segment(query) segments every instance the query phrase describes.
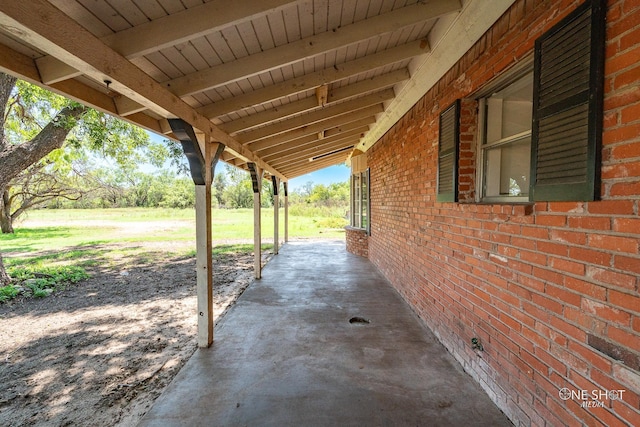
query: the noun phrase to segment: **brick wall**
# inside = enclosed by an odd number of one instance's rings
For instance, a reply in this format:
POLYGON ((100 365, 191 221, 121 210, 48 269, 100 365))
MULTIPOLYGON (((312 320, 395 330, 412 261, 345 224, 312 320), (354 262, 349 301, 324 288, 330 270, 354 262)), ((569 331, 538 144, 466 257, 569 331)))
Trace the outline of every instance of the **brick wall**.
POLYGON ((346 241, 346 247, 347 251, 354 254, 359 256, 368 257, 369 254, 368 249, 368 236, 366 230, 350 227, 350 226, 345 227, 346 241))
POLYGON ((371 215, 372 233, 368 240, 369 256, 449 350, 516 425, 640 425, 640 1, 628 0, 609 1, 608 7, 601 202, 587 202, 483 205, 473 203, 475 192, 477 105, 470 95, 533 51, 534 40, 574 9, 580 2, 563 0, 547 1, 519 0, 397 124, 367 152, 371 174, 371 215), (460 170, 460 203, 436 203, 435 191, 437 164, 438 114, 457 98, 470 97, 462 102, 460 170), (583 408, 578 398, 561 399, 559 392, 563 387, 573 391, 622 390, 622 400, 605 399, 605 408, 583 408), (472 350, 471 338, 479 339, 485 351, 472 350))

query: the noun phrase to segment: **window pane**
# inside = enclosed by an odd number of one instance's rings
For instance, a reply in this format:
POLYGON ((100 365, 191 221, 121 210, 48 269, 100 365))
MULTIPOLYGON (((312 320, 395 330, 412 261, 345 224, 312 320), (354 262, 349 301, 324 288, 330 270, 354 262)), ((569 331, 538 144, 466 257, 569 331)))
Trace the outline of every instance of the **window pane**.
POLYGON ((498 196, 527 196, 529 191, 530 161, 530 148, 531 140, 530 135, 507 144, 486 150, 485 161, 485 195, 489 197, 498 196))
POLYGON ((495 93, 486 100, 486 111, 487 116, 485 144, 494 142, 531 130, 532 121, 533 91, 533 80, 531 73, 500 91, 495 93))

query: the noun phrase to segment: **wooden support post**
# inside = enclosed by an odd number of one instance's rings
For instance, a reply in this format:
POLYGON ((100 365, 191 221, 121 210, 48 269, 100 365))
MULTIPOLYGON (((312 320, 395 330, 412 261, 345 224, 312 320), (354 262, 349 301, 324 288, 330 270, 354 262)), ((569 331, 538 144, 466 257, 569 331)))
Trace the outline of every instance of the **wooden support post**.
POLYGON ((279 188, 280 180, 277 176, 272 176, 273 189, 274 201, 273 199, 274 207, 274 247, 273 252, 276 256, 279 252, 279 188))
POLYGON ((212 294, 213 290, 212 249, 211 193, 212 173, 211 167, 212 157, 212 149, 211 144, 206 144, 204 159, 205 163, 203 168, 205 185, 195 185, 196 193, 196 246, 197 292, 198 330, 198 346, 202 348, 208 348, 213 343, 213 301, 212 294))
POLYGON ((196 206, 196 265, 198 332, 198 347, 208 348, 213 342, 213 281, 212 258, 212 226, 211 203, 211 187, 216 164, 225 147, 222 143, 211 143, 207 136, 202 150, 193 127, 180 119, 169 119, 168 123, 173 133, 179 138, 189 163, 192 178, 195 184, 196 206))
POLYGON ((248 163, 247 165, 251 175, 254 194, 254 271, 256 280, 261 278, 261 191, 263 175, 263 170, 254 163, 248 163))
POLYGON ((283 182, 284 202, 284 240, 286 244, 288 241, 288 182, 283 182))

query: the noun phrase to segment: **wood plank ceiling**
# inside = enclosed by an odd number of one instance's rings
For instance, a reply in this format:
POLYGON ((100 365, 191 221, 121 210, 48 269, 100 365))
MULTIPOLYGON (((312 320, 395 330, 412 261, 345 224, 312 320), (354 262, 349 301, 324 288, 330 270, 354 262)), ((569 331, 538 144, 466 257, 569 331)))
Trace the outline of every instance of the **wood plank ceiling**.
POLYGON ((270 174, 287 179, 345 161, 394 99, 399 89, 411 81, 412 63, 429 52, 433 29, 439 20, 449 22, 462 8, 458 0, 131 0, 0 0, 0 69, 171 137, 167 118, 181 118, 203 133, 227 146, 222 159, 229 164, 246 168, 246 162, 256 162, 270 174))

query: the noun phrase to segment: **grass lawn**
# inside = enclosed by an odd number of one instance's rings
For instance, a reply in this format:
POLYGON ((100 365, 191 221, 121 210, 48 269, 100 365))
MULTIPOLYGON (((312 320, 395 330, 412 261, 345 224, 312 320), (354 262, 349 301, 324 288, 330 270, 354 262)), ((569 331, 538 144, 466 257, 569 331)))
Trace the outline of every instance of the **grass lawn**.
MULTIPOLYGON (((127 208, 121 209, 51 210, 46 209, 31 211, 15 224, 15 235, 0 235, 0 252, 5 253, 25 253, 73 248, 73 251, 66 253, 66 257, 72 259, 76 257, 73 252, 84 246, 92 246, 111 243, 160 242, 195 242, 195 211, 191 209, 164 209, 127 208)), ((240 241, 245 240, 249 243, 253 240, 253 211, 249 209, 228 210, 215 208, 212 212, 213 234, 214 242, 240 241)), ((289 215, 289 238, 336 238, 340 239, 344 237, 341 220, 334 218, 298 216, 289 215)), ((273 239, 273 208, 263 208, 262 213, 262 237, 265 242, 273 239)), ((280 239, 284 239, 284 210, 280 208, 280 239)))

